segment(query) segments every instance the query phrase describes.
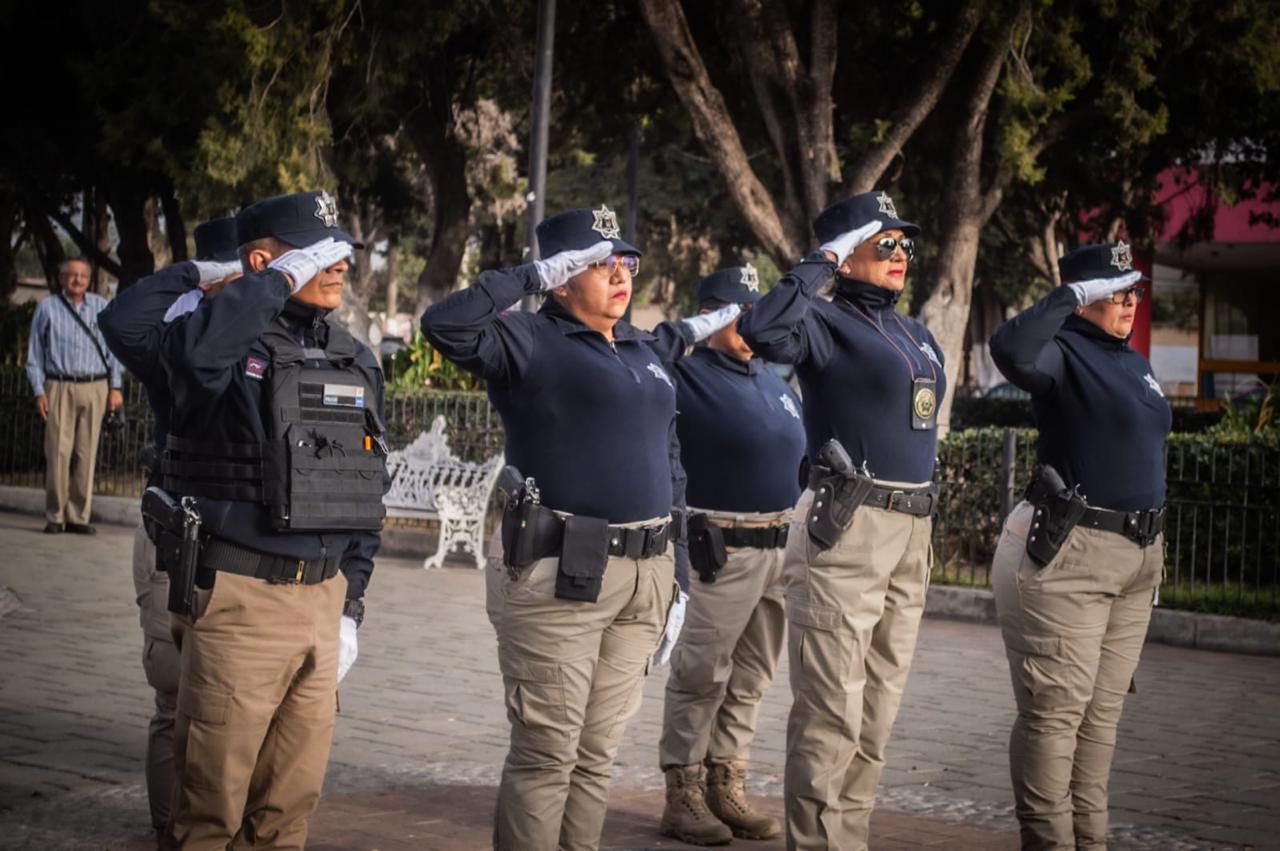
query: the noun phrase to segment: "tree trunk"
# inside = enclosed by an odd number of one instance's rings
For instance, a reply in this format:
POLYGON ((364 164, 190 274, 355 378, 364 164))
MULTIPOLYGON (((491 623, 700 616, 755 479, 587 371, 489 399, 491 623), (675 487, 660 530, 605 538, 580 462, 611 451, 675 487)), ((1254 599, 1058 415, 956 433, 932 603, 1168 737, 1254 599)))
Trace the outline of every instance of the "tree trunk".
POLYGON ((0 302, 7 302, 17 290, 17 275, 15 257, 15 246, 12 240, 12 236, 17 228, 20 217, 20 207, 12 192, 2 192, 0 196, 0 231, 5 236, 0 244, 0 302))
POLYGON ((157 197, 151 196, 144 205, 144 213, 148 230, 148 247, 153 256, 155 266, 161 268, 168 266, 172 262, 170 252, 168 240, 161 223, 161 202, 157 197))
POLYGON ((424 109, 419 112, 417 121, 411 123, 411 136, 428 168, 433 199, 433 229, 431 247, 423 270, 418 279, 415 319, 429 306, 445 297, 456 287, 469 233, 469 221, 472 202, 466 182, 467 152, 453 130, 451 109, 447 121, 442 121, 439 115, 430 115, 437 109, 424 109))
POLYGON ((347 214, 345 224, 356 240, 363 243, 365 247, 355 251, 352 266, 346 277, 341 305, 336 312, 336 318, 351 334, 366 345, 370 345, 369 333, 372 322, 369 316, 368 306, 374 279, 372 264, 375 243, 379 238, 377 221, 379 216, 376 206, 372 202, 367 201, 353 207, 354 211, 347 214))
POLYGON ((58 267, 65 258, 64 250, 48 218, 42 210, 25 208, 23 215, 33 239, 33 243, 42 267, 50 293, 59 292, 58 267))
POLYGON ((175 195, 172 184, 168 184, 163 189, 160 196, 165 222, 165 230, 172 262, 176 263, 190 259, 187 244, 187 232, 184 219, 181 212, 181 207, 175 195))
POLYGON ((959 216, 946 231, 939 248, 936 287, 920 312, 919 318, 929 329, 939 344, 945 365, 947 391, 939 410, 939 436, 945 436, 949 428, 951 403, 954 398, 963 358, 965 334, 968 324, 981 225, 972 215, 959 216))
POLYGON ((114 215, 119 242, 117 248, 117 255, 120 260, 119 287, 123 290, 140 278, 152 274, 155 270, 155 259, 149 247, 149 232, 145 210, 150 193, 126 174, 106 185, 106 198, 114 215))

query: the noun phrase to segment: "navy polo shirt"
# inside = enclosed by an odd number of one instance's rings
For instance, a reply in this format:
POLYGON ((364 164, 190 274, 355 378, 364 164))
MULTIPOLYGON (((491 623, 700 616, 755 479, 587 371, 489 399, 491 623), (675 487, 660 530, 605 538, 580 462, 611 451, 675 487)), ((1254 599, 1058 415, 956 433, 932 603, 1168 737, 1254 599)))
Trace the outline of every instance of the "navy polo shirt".
POLYGON ((947 388, 940 347, 925 325, 894 310, 897 293, 865 283, 841 280, 841 292, 830 302, 816 297, 819 288, 835 274, 836 264, 815 251, 787 274, 739 320, 739 331, 755 353, 768 361, 794 364, 804 400, 803 418, 807 435, 807 449, 811 462, 828 439, 838 439, 857 466, 864 462, 875 479, 924 484, 932 479, 936 462, 937 429, 916 430, 910 425, 914 378, 934 379, 939 405, 947 388))
POLYGON ((707 347, 699 347, 674 366, 677 379, 678 432, 682 462, 688 476, 687 500, 690 507, 716 511, 761 513, 781 511, 793 507, 799 498, 798 469, 806 444, 799 399, 788 385, 756 357, 747 362, 707 347))
POLYGON ((667 516, 673 508, 673 468, 670 455, 676 400, 675 386, 661 359, 662 339, 620 320, 614 327, 614 342, 578 321, 552 298, 536 314, 507 310, 525 294, 539 291, 536 272, 531 265, 483 272, 475 284, 430 307, 422 316, 422 329, 428 340, 450 360, 487 379, 489 398, 501 417, 506 435, 506 461, 537 482, 544 504, 553 509, 625 523, 667 516))
POLYGON ((1061 286, 1030 308, 1002 325, 991 339, 990 350, 997 367, 1014 384, 1030 393, 1038 429, 1037 459, 1056 468, 1068 486, 1078 486, 1091 506, 1121 511, 1154 509, 1164 505, 1166 489, 1164 449, 1171 426, 1171 410, 1145 358, 1128 345, 1128 339, 1119 339, 1073 313, 1079 302, 1070 287, 1061 286))

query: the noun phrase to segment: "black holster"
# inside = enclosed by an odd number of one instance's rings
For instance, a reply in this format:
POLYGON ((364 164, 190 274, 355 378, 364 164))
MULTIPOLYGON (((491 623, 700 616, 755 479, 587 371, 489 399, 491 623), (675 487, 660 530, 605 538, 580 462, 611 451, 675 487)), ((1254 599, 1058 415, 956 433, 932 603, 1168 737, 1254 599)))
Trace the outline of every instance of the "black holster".
POLYGON ((505 566, 516 570, 523 569, 539 559, 555 555, 560 549, 563 531, 563 521, 551 510, 541 505, 527 501, 509 501, 507 508, 504 512, 502 524, 502 540, 505 566))
POLYGON ((856 510, 867 498, 874 486, 874 479, 857 472, 843 474, 814 463, 810 468, 810 483, 814 490, 814 495, 807 519, 807 528, 811 541, 823 551, 834 546, 851 523, 856 510))
POLYGON ((1068 488, 1061 476, 1052 466, 1037 465, 1023 497, 1033 506, 1034 511, 1026 542, 1027 555, 1038 565, 1042 567, 1052 561, 1066 541, 1073 528, 1078 524, 1088 507, 1084 498, 1074 489, 1068 488))
POLYGON ((714 583, 717 575, 727 562, 727 552, 722 528, 710 521, 708 515, 700 513, 690 515, 688 522, 688 542, 690 563, 703 583, 714 583))

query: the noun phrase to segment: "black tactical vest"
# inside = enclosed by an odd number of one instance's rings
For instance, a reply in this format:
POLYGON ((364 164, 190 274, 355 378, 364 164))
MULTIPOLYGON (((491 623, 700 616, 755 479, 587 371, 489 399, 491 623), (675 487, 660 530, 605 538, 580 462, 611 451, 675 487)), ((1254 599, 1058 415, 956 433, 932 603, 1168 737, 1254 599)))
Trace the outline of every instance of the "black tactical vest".
POLYGON ((331 323, 325 349, 302 348, 279 318, 257 340, 249 353, 267 364, 263 378, 269 382, 267 440, 263 445, 199 441, 170 434, 162 464, 164 487, 173 494, 258 502, 267 507, 274 530, 332 532, 381 529, 385 511, 382 500, 385 471, 385 429, 376 411, 375 380, 372 369, 356 362, 357 345, 348 332, 331 323), (307 363, 318 360, 328 361, 330 369, 310 367, 307 363))

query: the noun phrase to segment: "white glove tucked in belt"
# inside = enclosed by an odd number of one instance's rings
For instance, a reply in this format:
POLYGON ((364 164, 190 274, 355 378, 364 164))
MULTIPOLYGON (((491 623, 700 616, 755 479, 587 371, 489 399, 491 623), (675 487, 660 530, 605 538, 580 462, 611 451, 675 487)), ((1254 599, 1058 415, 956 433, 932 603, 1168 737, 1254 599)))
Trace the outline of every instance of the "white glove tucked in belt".
POLYGON ((667 664, 681 632, 685 616, 688 598, 688 594, 682 590, 678 590, 669 610, 664 634, 652 659, 653 666, 659 666, 667 664))

